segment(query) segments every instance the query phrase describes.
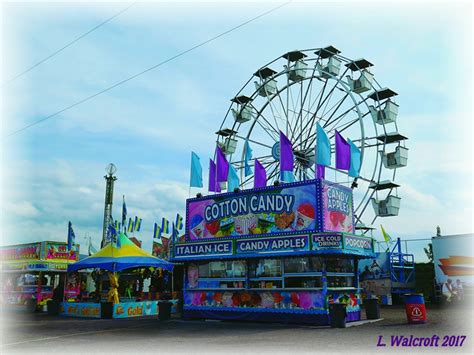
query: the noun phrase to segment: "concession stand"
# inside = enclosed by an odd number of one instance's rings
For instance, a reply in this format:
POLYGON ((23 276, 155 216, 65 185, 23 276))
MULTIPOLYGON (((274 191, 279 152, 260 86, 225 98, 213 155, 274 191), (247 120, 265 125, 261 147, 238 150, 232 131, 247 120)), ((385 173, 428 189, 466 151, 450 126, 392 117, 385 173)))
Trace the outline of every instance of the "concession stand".
POLYGON ((329 305, 333 303, 346 304, 347 322, 360 320, 361 295, 357 273, 359 259, 375 257, 372 238, 355 234, 352 189, 322 179, 317 179, 188 199, 186 205, 186 239, 174 244, 172 261, 184 263, 183 314, 184 319, 200 318, 287 322, 329 325, 329 305))
POLYGON ((119 294, 120 281, 120 272, 146 268, 160 269, 169 271, 173 271, 173 264, 153 256, 137 246, 125 234, 121 234, 116 237, 118 241, 109 243, 96 253, 68 267, 68 273, 83 269, 102 269, 102 276, 108 275, 107 281, 101 280, 99 289, 95 291, 95 297, 82 302, 61 302, 59 309, 60 314, 66 316, 96 318, 124 318, 142 316, 151 316, 159 314, 159 302, 166 302, 162 300, 145 300, 134 298, 126 294, 119 294))
MULTIPOLYGON (((65 280, 68 265, 76 262, 79 257, 79 245, 74 245, 70 251, 67 250, 67 243, 51 241, 42 241, 42 242, 14 245, 0 247, 1 286, 0 301, 3 304, 18 305, 25 305, 28 301, 32 308, 40 308, 46 305, 47 301, 51 299, 53 295, 53 289, 59 285, 61 280, 65 280)), ((77 295, 80 291, 80 281, 76 274, 71 276, 66 283, 65 293, 71 296, 77 295)))

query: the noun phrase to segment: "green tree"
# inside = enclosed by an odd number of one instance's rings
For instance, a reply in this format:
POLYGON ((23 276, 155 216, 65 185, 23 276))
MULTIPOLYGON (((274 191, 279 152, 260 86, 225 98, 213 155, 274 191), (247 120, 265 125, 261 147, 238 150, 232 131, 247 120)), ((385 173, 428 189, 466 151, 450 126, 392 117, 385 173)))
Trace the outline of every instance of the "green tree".
POLYGON ((433 254, 432 243, 429 243, 427 249, 425 246, 424 251, 426 255, 429 260, 430 263, 433 263, 434 259, 433 258, 433 254))

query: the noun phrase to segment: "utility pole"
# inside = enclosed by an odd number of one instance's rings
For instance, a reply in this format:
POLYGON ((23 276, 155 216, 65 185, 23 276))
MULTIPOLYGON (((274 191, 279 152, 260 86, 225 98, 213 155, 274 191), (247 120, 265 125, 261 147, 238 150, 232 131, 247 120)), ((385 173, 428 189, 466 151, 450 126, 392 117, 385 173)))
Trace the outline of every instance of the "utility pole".
POLYGON ((114 164, 110 163, 106 168, 107 175, 104 176, 106 183, 105 202, 104 211, 103 230, 103 234, 101 244, 101 248, 105 246, 106 242, 106 236, 108 225, 112 223, 111 218, 112 212, 113 196, 114 182, 118 179, 113 175, 117 170, 114 164))

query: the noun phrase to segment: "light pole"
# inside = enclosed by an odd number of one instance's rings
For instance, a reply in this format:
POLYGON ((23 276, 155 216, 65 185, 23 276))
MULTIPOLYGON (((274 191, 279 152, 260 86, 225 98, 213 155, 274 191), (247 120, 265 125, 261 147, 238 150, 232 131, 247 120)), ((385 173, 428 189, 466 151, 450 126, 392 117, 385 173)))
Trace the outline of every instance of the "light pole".
POLYGON ((103 234, 101 244, 101 249, 106 243, 106 235, 108 226, 111 222, 112 207, 113 201, 113 194, 114 182, 118 179, 113 175, 117 170, 114 164, 110 163, 106 168, 107 175, 104 176, 106 183, 105 202, 104 211, 103 230, 103 234))

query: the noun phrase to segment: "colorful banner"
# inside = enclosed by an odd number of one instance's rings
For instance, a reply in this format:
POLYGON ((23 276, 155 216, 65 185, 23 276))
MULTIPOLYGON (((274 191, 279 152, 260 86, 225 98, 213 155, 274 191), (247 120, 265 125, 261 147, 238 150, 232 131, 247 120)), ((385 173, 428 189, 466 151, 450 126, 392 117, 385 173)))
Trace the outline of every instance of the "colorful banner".
POLYGON ((376 257, 373 259, 360 259, 358 264, 359 280, 361 281, 369 279, 383 279, 391 277, 390 268, 389 253, 376 253, 376 257))
POLYGON ((161 237, 161 243, 154 241, 153 242, 152 255, 155 256, 164 260, 168 260, 169 258, 169 247, 170 243, 168 238, 161 237))
POLYGON ((26 260, 39 260, 40 258, 41 243, 33 243, 29 244, 26 244, 15 246, 0 247, 0 261, 26 260))
POLYGON ((330 231, 352 233, 353 231, 353 202, 352 189, 323 180, 321 180, 322 203, 323 223, 323 231, 330 231))
POLYGON ((70 261, 77 261, 79 257, 79 245, 73 245, 70 252, 68 252, 66 243, 54 242, 45 242, 45 251, 46 249, 45 258, 46 260, 65 261, 69 260, 70 261))
POLYGON ((252 239, 236 240, 236 254, 242 254, 267 253, 295 251, 305 251, 309 250, 309 235, 301 235, 297 236, 278 237, 266 238, 252 239))
POLYGON ((372 239, 367 237, 361 237, 350 235, 344 235, 344 249, 351 250, 353 250, 361 252, 368 252, 372 251, 372 239))
POLYGON ((342 249, 343 245, 343 239, 342 234, 316 235, 316 234, 312 236, 312 250, 329 249, 342 249))
POLYGON ((186 224, 188 240, 212 239, 222 237, 234 237, 300 231, 316 231, 316 181, 269 187, 258 191, 250 190, 238 193, 232 193, 210 196, 204 198, 187 200, 186 224))
POLYGON ((249 308, 264 309, 270 310, 272 309, 279 310, 290 309, 295 310, 297 309, 309 311, 324 311, 326 301, 323 291, 294 292, 290 291, 241 291, 223 290, 221 291, 186 291, 184 294, 184 305, 185 309, 191 307, 212 307, 216 309, 227 309, 249 311, 249 308))
POLYGON ((448 279, 452 279, 452 284, 457 286, 458 284, 470 286, 474 285, 474 263, 473 246, 474 234, 463 234, 459 235, 453 235, 437 237, 432 238, 433 259, 435 271, 435 277, 437 284, 444 284, 448 279))
POLYGON ((66 316, 84 317, 89 318, 101 318, 101 308, 100 303, 74 303, 62 302, 60 306, 60 314, 66 316))
POLYGON ((197 243, 191 243, 183 245, 175 245, 175 258, 207 256, 216 255, 233 255, 233 245, 232 241, 223 241, 221 242, 197 243))
POLYGON ((133 302, 114 304, 113 314, 113 318, 124 318, 144 316, 158 315, 158 301, 145 301, 143 302, 133 302))

